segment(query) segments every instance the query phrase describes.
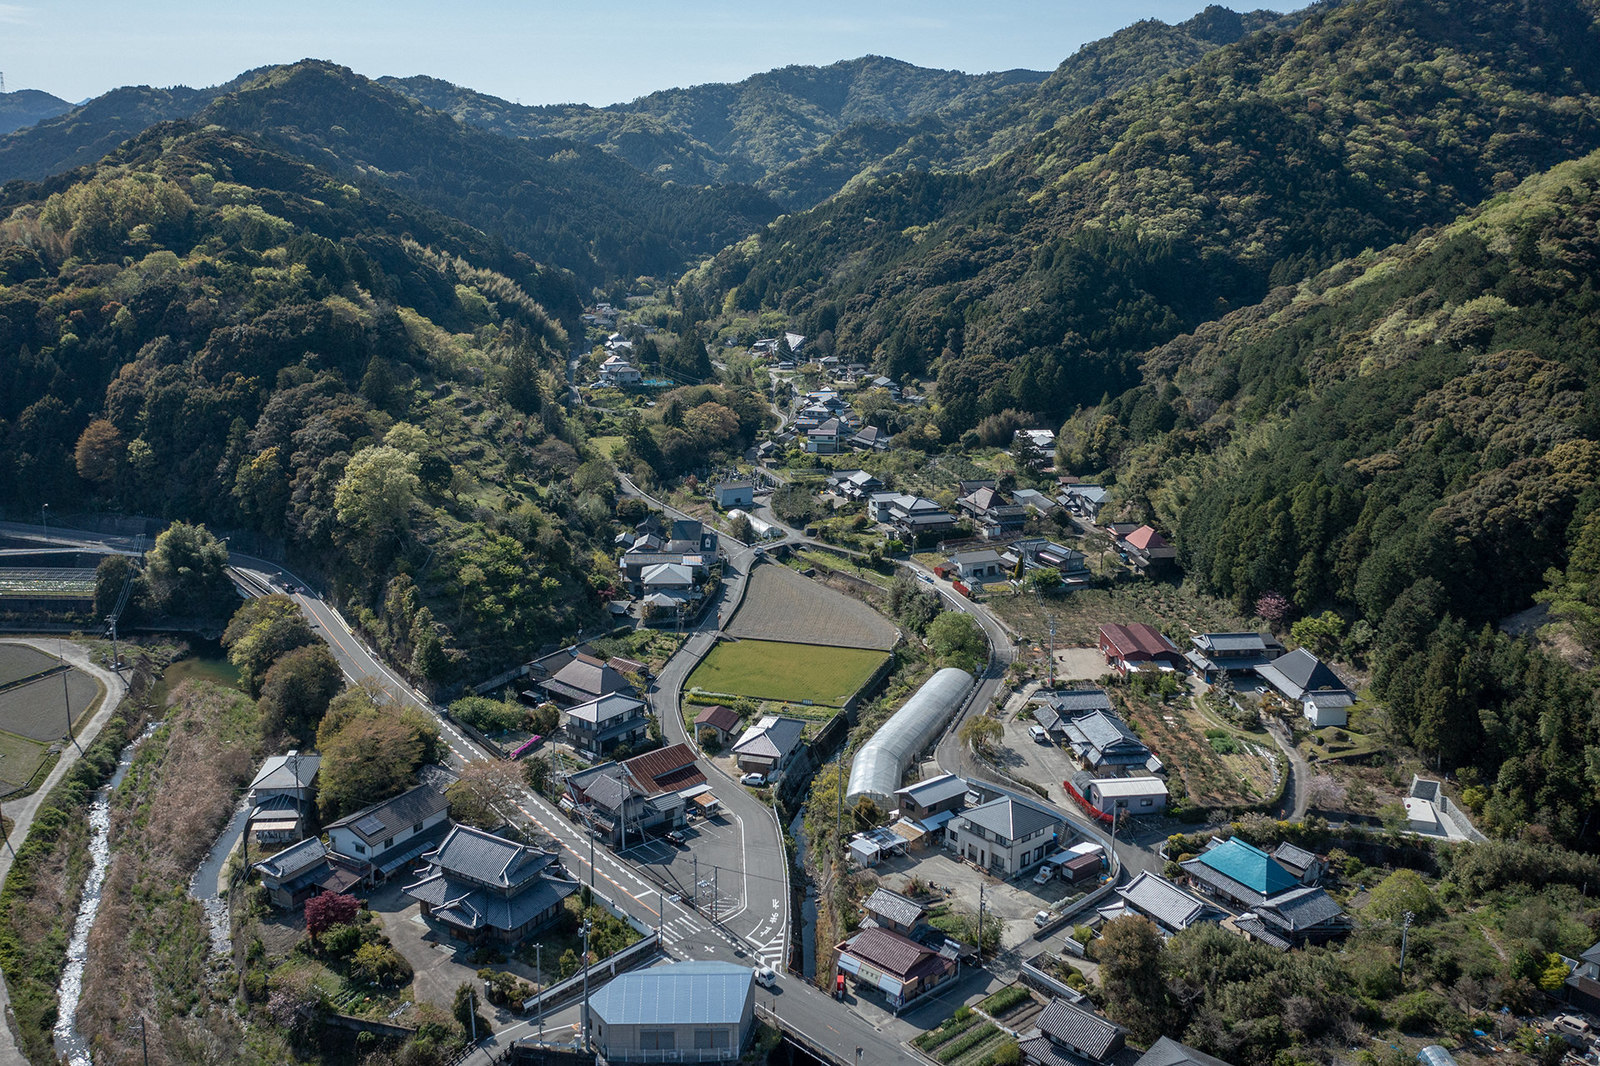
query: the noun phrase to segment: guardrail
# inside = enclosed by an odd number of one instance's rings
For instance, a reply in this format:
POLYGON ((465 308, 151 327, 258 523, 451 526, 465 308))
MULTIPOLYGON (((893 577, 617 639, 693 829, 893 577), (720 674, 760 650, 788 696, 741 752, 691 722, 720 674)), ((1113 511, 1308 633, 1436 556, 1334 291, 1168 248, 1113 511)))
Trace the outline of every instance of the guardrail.
POLYGON ((552 1010, 567 1003, 575 994, 581 995, 585 978, 611 978, 624 970, 640 964, 655 954, 659 948, 659 937, 653 931, 641 941, 612 955, 598 963, 586 967, 522 1002, 523 1012, 552 1010))

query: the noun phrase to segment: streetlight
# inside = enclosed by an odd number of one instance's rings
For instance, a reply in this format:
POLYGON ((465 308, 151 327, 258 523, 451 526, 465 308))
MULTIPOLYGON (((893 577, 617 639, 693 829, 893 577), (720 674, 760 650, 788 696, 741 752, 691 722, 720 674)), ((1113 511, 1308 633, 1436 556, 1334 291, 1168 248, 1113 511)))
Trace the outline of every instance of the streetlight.
POLYGON ((47 535, 48 531, 48 503, 41 504, 41 522, 47 535))

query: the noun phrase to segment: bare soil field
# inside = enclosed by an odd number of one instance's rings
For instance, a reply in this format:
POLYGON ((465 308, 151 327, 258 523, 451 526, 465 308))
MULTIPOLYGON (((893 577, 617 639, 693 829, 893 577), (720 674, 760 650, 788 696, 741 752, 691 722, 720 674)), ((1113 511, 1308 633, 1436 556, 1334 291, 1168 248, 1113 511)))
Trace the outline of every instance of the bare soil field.
POLYGON ((77 670, 70 670, 64 687, 61 674, 56 674, 0 693, 0 729, 36 741, 49 742, 67 735, 67 713, 69 696, 72 721, 76 723, 89 709, 100 691, 100 684, 93 678, 77 670))
POLYGON ((0 643, 0 685, 5 685, 48 669, 58 663, 55 658, 31 647, 10 643, 0 643))
POLYGON ((1047 641, 1050 617, 1056 622, 1056 648, 1097 644, 1100 624, 1145 622, 1174 637, 1181 650, 1189 645, 1179 634, 1190 632, 1229 632, 1262 627, 1245 622, 1226 602, 1198 593, 1189 584, 1178 585, 1165 581, 1134 581, 1108 588, 1079 589, 1044 599, 1032 594, 1015 594, 1000 586, 982 601, 1017 633, 1036 645, 1047 641))
POLYGON ((1166 704, 1118 696, 1128 721, 1136 726, 1141 739, 1162 761, 1172 775, 1182 779, 1191 804, 1202 807, 1243 806, 1258 803, 1270 797, 1277 781, 1272 767, 1260 751, 1276 751, 1265 732, 1258 735, 1238 730, 1208 716, 1198 705, 1198 699, 1181 698, 1166 704))
POLYGON ((753 569, 743 603, 725 631, 739 638, 887 651, 893 648, 900 634, 894 625, 861 601, 836 591, 780 565, 764 564, 753 569))

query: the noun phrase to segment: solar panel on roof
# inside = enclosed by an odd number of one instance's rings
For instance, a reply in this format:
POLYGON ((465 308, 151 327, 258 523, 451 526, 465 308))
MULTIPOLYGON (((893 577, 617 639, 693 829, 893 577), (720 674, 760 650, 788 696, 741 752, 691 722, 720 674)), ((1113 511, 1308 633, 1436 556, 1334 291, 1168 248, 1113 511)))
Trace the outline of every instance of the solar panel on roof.
POLYGON ((382 829, 384 825, 383 821, 375 815, 370 815, 355 824, 354 829, 358 832, 364 834, 372 834, 382 829))

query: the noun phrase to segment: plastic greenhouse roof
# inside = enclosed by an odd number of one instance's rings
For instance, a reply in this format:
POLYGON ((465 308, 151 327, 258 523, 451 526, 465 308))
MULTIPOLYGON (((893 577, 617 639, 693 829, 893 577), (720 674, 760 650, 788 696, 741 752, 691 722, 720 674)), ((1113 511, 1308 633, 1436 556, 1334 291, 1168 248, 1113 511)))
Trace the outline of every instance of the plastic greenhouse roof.
POLYGON ((956 668, 943 668, 927 681, 858 751, 852 764, 846 799, 852 801, 866 795, 885 808, 894 806, 896 791, 911 760, 931 743, 948 722, 974 682, 973 675, 956 668))

